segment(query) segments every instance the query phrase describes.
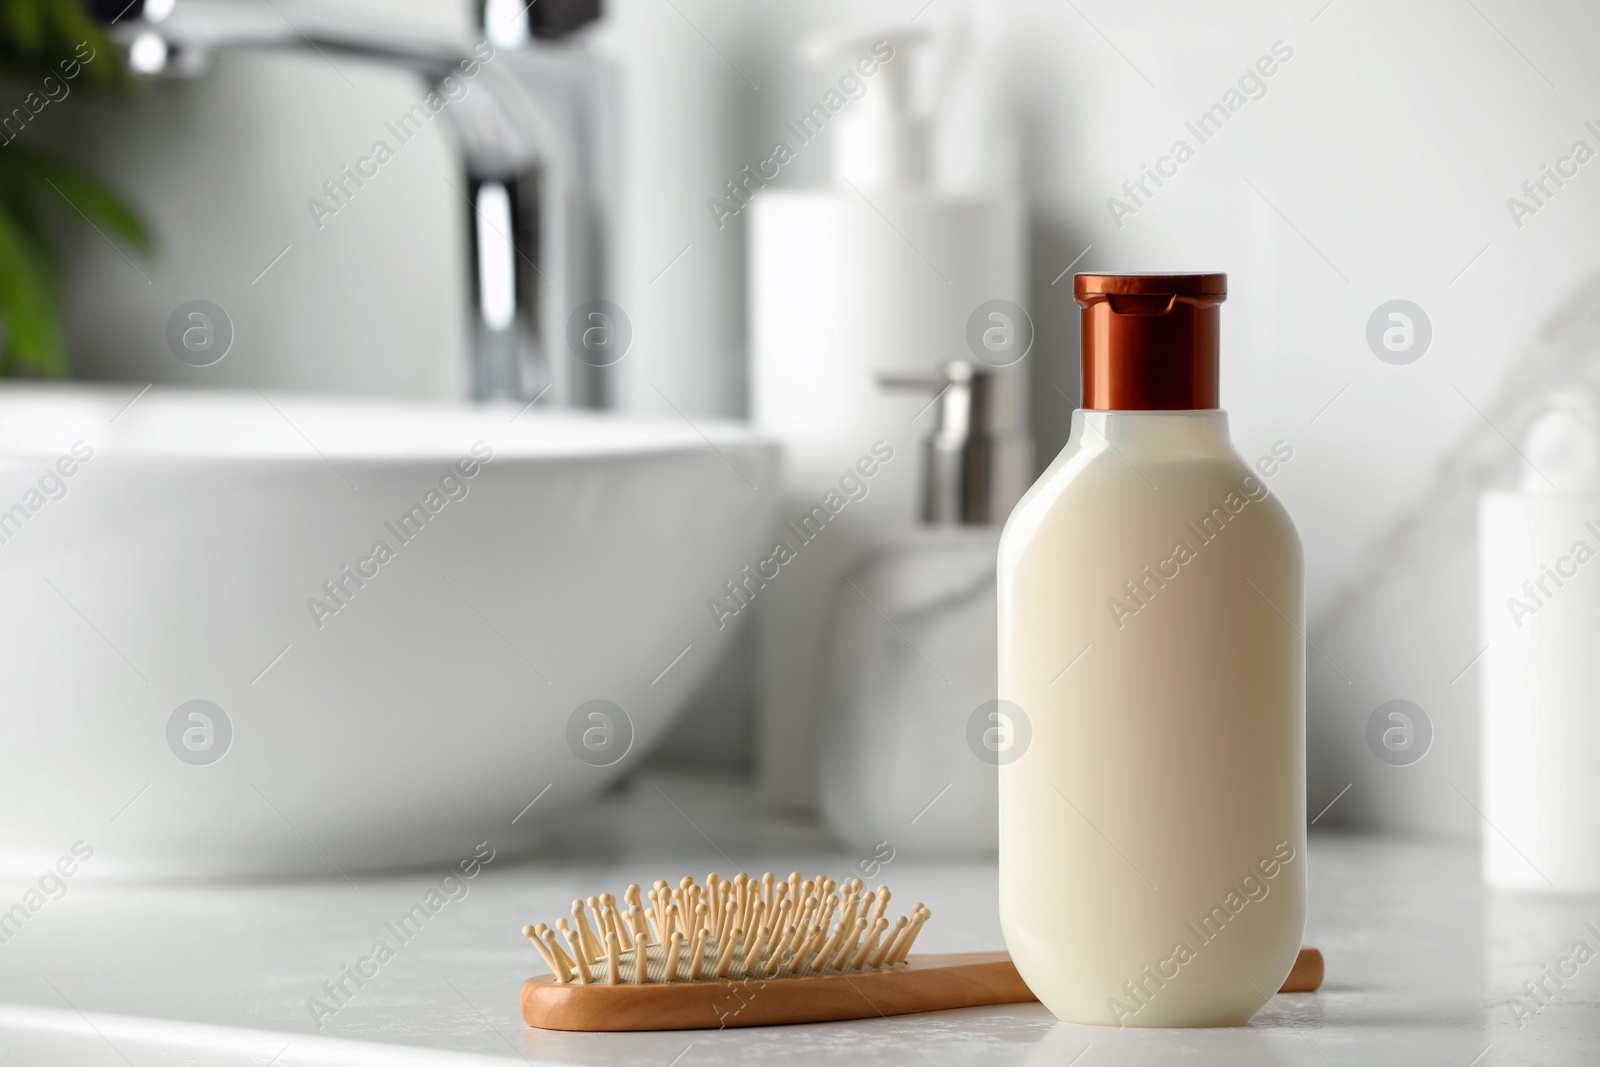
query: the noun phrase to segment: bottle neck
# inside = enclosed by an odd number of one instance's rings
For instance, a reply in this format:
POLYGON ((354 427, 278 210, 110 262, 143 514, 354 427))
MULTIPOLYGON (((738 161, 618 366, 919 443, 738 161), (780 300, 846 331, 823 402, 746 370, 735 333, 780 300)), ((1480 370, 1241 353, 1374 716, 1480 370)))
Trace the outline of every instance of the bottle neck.
POLYGON ((1073 412, 1070 441, 1086 449, 1111 451, 1136 466, 1143 460, 1166 461, 1223 457, 1235 455, 1229 432, 1228 415, 1223 409, 1162 411, 1098 410, 1080 408, 1073 412))

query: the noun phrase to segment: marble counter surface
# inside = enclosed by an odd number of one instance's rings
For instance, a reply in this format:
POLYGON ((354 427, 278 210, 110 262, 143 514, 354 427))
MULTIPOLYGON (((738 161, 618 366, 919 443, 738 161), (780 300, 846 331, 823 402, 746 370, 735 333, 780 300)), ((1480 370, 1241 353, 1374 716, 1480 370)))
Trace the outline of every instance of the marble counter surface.
MULTIPOLYGON (((1326 953, 1329 977, 1320 993, 1277 996, 1248 1027, 1213 1031, 1136 1031, 1059 1024, 1036 1004, 842 1023, 713 1032, 610 1034, 548 1034, 522 1025, 515 996, 522 980, 545 969, 519 932, 522 923, 563 916, 573 896, 710 870, 796 868, 842 876, 858 858, 837 849, 814 827, 762 821, 750 790, 735 783, 645 772, 601 806, 569 817, 561 834, 535 859, 496 854, 472 879, 446 884, 441 871, 239 886, 118 886, 77 879, 0 944, 0 1064, 153 1065, 488 1064, 617 1064, 692 1067, 710 1064, 1079 1064, 1083 1067, 1124 1063, 1382 1065, 1592 1064, 1600 1061, 1600 962, 1586 962, 1559 989, 1547 978, 1580 940, 1600 951, 1600 901, 1491 898, 1480 889, 1474 850, 1445 844, 1327 835, 1311 838, 1308 941, 1326 953), (325 990, 381 939, 396 948, 340 1005, 325 990), (397 936, 394 924, 432 891, 437 909, 397 936), (1553 993, 1534 1001, 1522 986, 1542 980, 1553 993)), ((936 916, 917 945, 922 952, 1001 949, 992 863, 931 862, 898 855, 880 874, 901 900, 925 900, 936 916)), ((22 897, 28 883, 0 882, 0 911, 22 897)))

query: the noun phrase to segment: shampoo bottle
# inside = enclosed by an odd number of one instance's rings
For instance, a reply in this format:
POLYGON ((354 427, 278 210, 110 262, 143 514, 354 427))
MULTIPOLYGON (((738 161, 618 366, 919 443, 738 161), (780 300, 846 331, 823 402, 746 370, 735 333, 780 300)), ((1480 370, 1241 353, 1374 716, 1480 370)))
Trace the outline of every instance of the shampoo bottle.
POLYGON ((1118 1026, 1176 1027, 1244 1025, 1288 976, 1302 940, 1306 894, 1304 763, 1305 678, 1303 560, 1297 533, 1287 513, 1234 450, 1218 399, 1219 323, 1225 275, 1077 275, 1074 292, 1082 307, 1083 397, 1066 446, 1011 514, 1003 532, 998 561, 999 698, 1008 719, 1012 749, 1000 767, 1000 903, 1004 937, 1022 977, 1048 1008, 1065 1021, 1118 1026))

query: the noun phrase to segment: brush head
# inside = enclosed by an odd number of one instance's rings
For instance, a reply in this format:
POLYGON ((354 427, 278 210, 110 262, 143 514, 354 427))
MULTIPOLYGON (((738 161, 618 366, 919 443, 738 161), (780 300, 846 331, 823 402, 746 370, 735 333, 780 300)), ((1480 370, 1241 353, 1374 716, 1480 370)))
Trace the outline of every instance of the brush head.
POLYGON ((798 871, 781 881, 770 871, 755 879, 742 872, 727 880, 709 874, 703 887, 686 875, 675 888, 658 879, 647 893, 636 884, 628 886, 620 906, 611 894, 572 901, 572 923, 560 918, 553 929, 542 922, 522 929, 546 961, 557 984, 635 984, 789 978, 883 970, 902 965, 918 933, 931 914, 921 903, 891 924, 884 914, 892 894, 885 885, 869 892, 859 878, 841 885, 823 876, 803 880, 798 871))

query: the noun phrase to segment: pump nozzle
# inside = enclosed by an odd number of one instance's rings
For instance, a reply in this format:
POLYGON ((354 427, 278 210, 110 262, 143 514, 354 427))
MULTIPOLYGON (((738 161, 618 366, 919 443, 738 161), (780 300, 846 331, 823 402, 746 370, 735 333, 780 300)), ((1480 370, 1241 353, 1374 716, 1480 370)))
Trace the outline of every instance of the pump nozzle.
POLYGON ((964 359, 944 362, 939 376, 883 373, 877 377, 880 388, 930 392, 936 395, 937 413, 934 428, 924 445, 925 465, 923 484, 922 521, 930 525, 983 525, 1004 521, 1004 510, 998 513, 992 498, 999 450, 995 446, 992 408, 995 397, 991 372, 964 359))
POLYGON ((929 174, 928 124, 913 114, 911 98, 911 50, 929 36, 920 29, 897 27, 814 35, 801 40, 796 55, 807 67, 820 68, 843 64, 842 75, 863 87, 858 95, 850 96, 834 120, 833 169, 835 181, 862 189, 901 188, 927 185, 929 174))

